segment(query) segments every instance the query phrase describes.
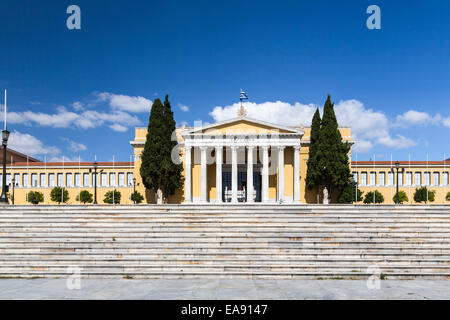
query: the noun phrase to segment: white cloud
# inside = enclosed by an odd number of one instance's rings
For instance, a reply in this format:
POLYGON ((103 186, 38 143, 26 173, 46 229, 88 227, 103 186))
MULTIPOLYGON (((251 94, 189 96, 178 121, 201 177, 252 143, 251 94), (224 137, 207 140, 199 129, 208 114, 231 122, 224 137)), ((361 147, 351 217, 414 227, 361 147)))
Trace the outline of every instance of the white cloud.
POLYGON ((79 111, 83 110, 84 108, 83 104, 81 102, 77 101, 73 103, 72 102, 72 106, 74 110, 79 111))
POLYGON ((421 125, 436 125, 440 123, 442 118, 440 114, 436 114, 434 117, 426 112, 421 112, 414 110, 410 110, 396 117, 397 122, 395 126, 407 128, 407 127, 421 125))
POLYGON ((22 133, 18 131, 15 131, 11 133, 8 144, 8 147, 12 149, 31 156, 40 155, 52 155, 59 154, 60 150, 56 147, 52 146, 46 146, 38 139, 30 134, 22 133))
POLYGON ((67 149, 74 152, 84 151, 88 149, 87 148, 84 144, 76 142, 67 138, 63 138, 61 139, 65 141, 69 144, 68 145, 67 149))
POLYGON ((100 101, 108 101, 112 109, 120 110, 139 113, 140 112, 149 112, 151 108, 152 101, 143 97, 139 96, 137 97, 118 94, 114 94, 106 92, 98 93, 97 96, 100 101))
MULTIPOLYGON (((354 151, 359 152, 366 152, 373 148, 375 144, 379 144, 395 148, 407 148, 415 145, 415 142, 403 136, 399 136, 392 138, 389 131, 389 122, 386 116, 383 112, 365 108, 363 104, 356 100, 353 99, 349 100, 345 100, 335 104, 335 112, 340 126, 344 127, 347 126, 352 128, 352 137, 355 142, 354 151)), ((248 102, 244 103, 244 107, 247 109, 249 117, 277 124, 291 126, 310 126, 313 115, 317 106, 313 104, 304 104, 297 102, 293 104, 280 101, 274 102, 265 102, 260 104, 248 102)), ((223 107, 216 106, 210 114, 216 121, 221 121, 235 117, 240 106, 240 102, 223 107)))
POLYGON ((447 127, 450 127, 450 117, 446 117, 448 118, 443 119, 443 125, 447 127))
POLYGON ((109 126, 112 130, 119 132, 125 132, 129 129, 128 128, 119 124, 114 124, 109 126))
MULTIPOLYGON (((78 113, 68 111, 63 107, 59 107, 56 114, 37 113, 32 111, 18 112, 8 112, 8 123, 29 125, 34 124, 56 128, 66 128, 71 126, 75 126, 84 129, 97 127, 103 125, 104 123, 117 124, 124 126, 132 126, 140 124, 140 120, 135 116, 133 116, 128 113, 119 110, 115 110, 110 112, 101 112, 89 110, 78 113)), ((3 117, 3 112, 1 112, 0 117, 3 117)))
POLYGON ((178 106, 180 110, 184 112, 188 112, 189 111, 189 107, 183 104, 179 103, 178 102, 178 106))
POLYGON ((76 163, 80 161, 81 162, 83 162, 83 159, 78 157, 78 156, 69 157, 65 156, 54 156, 48 159, 47 158, 47 162, 63 162, 67 163, 70 162, 74 162, 76 163))
MULTIPOLYGON (((292 105, 285 102, 277 101, 275 102, 266 102, 258 104, 250 102, 245 102, 243 105, 247 110, 249 118, 252 118, 282 125, 295 126, 309 126, 316 108, 316 106, 312 104, 306 105, 299 103, 292 105)), ((216 121, 223 121, 237 116, 238 109, 240 108, 240 103, 237 103, 223 107, 216 106, 210 114, 214 119, 216 121)))

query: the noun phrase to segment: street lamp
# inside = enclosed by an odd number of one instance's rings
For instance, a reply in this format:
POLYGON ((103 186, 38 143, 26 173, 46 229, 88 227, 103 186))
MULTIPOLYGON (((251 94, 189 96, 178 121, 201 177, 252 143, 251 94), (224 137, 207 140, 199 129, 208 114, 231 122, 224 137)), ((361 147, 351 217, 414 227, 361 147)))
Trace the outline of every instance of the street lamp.
POLYGON ((3 165, 2 186, 2 192, 0 198, 0 203, 4 204, 8 204, 7 192, 6 177, 6 157, 7 143, 9 136, 10 132, 5 128, 2 132, 2 136, 3 156, 3 165))
MULTIPOLYGON (((95 161, 93 165, 94 165, 94 204, 97 204, 97 173, 98 163, 95 161)), ((104 171, 102 170, 100 170, 100 173, 104 171)), ((91 169, 88 171, 92 172, 91 169)))
MULTIPOLYGON (((395 164, 396 174, 396 182, 397 180, 396 187, 396 192, 397 190, 396 197, 396 204, 399 204, 399 181, 398 177, 400 169, 400 163, 398 160, 395 164)), ((401 173, 403 174, 405 170, 406 169, 402 168, 401 173)), ((392 167, 391 172, 394 173, 394 168, 393 169, 392 167)))

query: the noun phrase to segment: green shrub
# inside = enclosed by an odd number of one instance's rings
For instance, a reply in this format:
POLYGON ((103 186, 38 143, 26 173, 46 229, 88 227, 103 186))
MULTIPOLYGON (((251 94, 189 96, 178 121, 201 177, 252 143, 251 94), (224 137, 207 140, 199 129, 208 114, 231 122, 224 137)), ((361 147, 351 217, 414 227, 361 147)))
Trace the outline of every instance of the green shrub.
MULTIPOLYGON (((374 192, 370 191, 365 195, 364 202, 366 204, 374 203, 374 192)), ((382 203, 384 202, 384 198, 382 194, 377 190, 375 190, 375 203, 382 203)))
MULTIPOLYGON (((402 204, 404 202, 408 202, 408 198, 405 192, 403 191, 399 191, 398 196, 399 194, 399 203, 402 204)), ((396 193, 393 198, 393 202, 396 203, 397 199, 397 193, 396 193)))
POLYGON ((131 193, 130 200, 134 202, 135 200, 137 204, 141 203, 144 199, 144 198, 139 192, 135 191, 132 195, 131 193))
POLYGON ((82 190, 76 198, 76 201, 79 201, 83 203, 84 204, 88 203, 92 203, 93 201, 93 194, 91 193, 87 190, 82 190))
MULTIPOLYGON (((355 194, 356 186, 355 182, 351 181, 342 191, 339 197, 338 198, 337 202, 342 204, 355 202, 355 194)), ((363 193, 358 187, 357 192, 357 202, 362 201, 362 195, 363 193)))
POLYGON ((111 204, 118 204, 120 203, 121 195, 120 191, 114 190, 113 191, 109 191, 105 194, 104 203, 111 204))
POLYGON ((450 201, 450 193, 449 191, 446 195, 446 200, 449 201, 450 201))
POLYGON ((429 190, 428 191, 427 187, 422 187, 420 188, 416 188, 415 192, 414 193, 414 201, 418 203, 425 202, 426 204, 427 200, 427 192, 428 194, 428 201, 430 202, 434 202, 435 198, 435 191, 429 190))
POLYGON ((44 198, 42 193, 37 191, 30 191, 28 194, 28 202, 34 204, 39 204, 39 203, 44 201, 44 198))
POLYGON ((69 199, 69 195, 67 189, 64 189, 64 192, 63 189, 60 187, 54 187, 51 191, 50 196, 51 200, 58 203, 59 205, 61 202, 66 203, 69 199), (62 194, 63 192, 63 196, 62 194))

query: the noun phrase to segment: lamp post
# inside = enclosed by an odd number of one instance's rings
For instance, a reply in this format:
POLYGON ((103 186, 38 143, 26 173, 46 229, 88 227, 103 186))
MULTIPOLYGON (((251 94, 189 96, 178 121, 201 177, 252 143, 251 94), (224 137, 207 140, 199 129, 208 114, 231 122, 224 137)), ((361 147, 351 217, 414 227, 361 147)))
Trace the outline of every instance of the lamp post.
POLYGON ((136 203, 136 188, 135 190, 136 184, 136 178, 133 178, 133 200, 135 205, 136 203))
MULTIPOLYGON (((399 182, 398 177, 400 169, 400 163, 398 160, 395 164, 396 176, 396 182, 397 180, 396 187, 396 204, 399 204, 399 182)), ((405 170, 406 169, 402 168, 401 173, 403 174, 405 170)), ((394 168, 393 169, 392 167, 391 172, 394 173, 394 168)))
POLYGON ((9 136, 10 132, 5 128, 2 132, 2 136, 3 156, 3 165, 2 186, 2 192, 0 198, 0 203, 3 204, 8 204, 7 192, 6 179, 6 157, 7 143, 9 136))

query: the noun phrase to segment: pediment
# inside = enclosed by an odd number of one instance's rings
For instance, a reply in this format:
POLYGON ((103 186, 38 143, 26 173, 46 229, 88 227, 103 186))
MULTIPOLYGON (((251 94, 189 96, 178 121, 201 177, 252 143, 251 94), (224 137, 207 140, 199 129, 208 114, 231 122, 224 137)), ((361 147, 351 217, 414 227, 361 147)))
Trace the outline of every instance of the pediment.
POLYGON ((304 134, 303 130, 292 127, 281 126, 274 124, 246 117, 239 117, 232 119, 201 127, 197 127, 189 131, 188 130, 188 134, 197 134, 201 133, 206 134, 241 134, 271 134, 275 133, 292 134, 304 134))

